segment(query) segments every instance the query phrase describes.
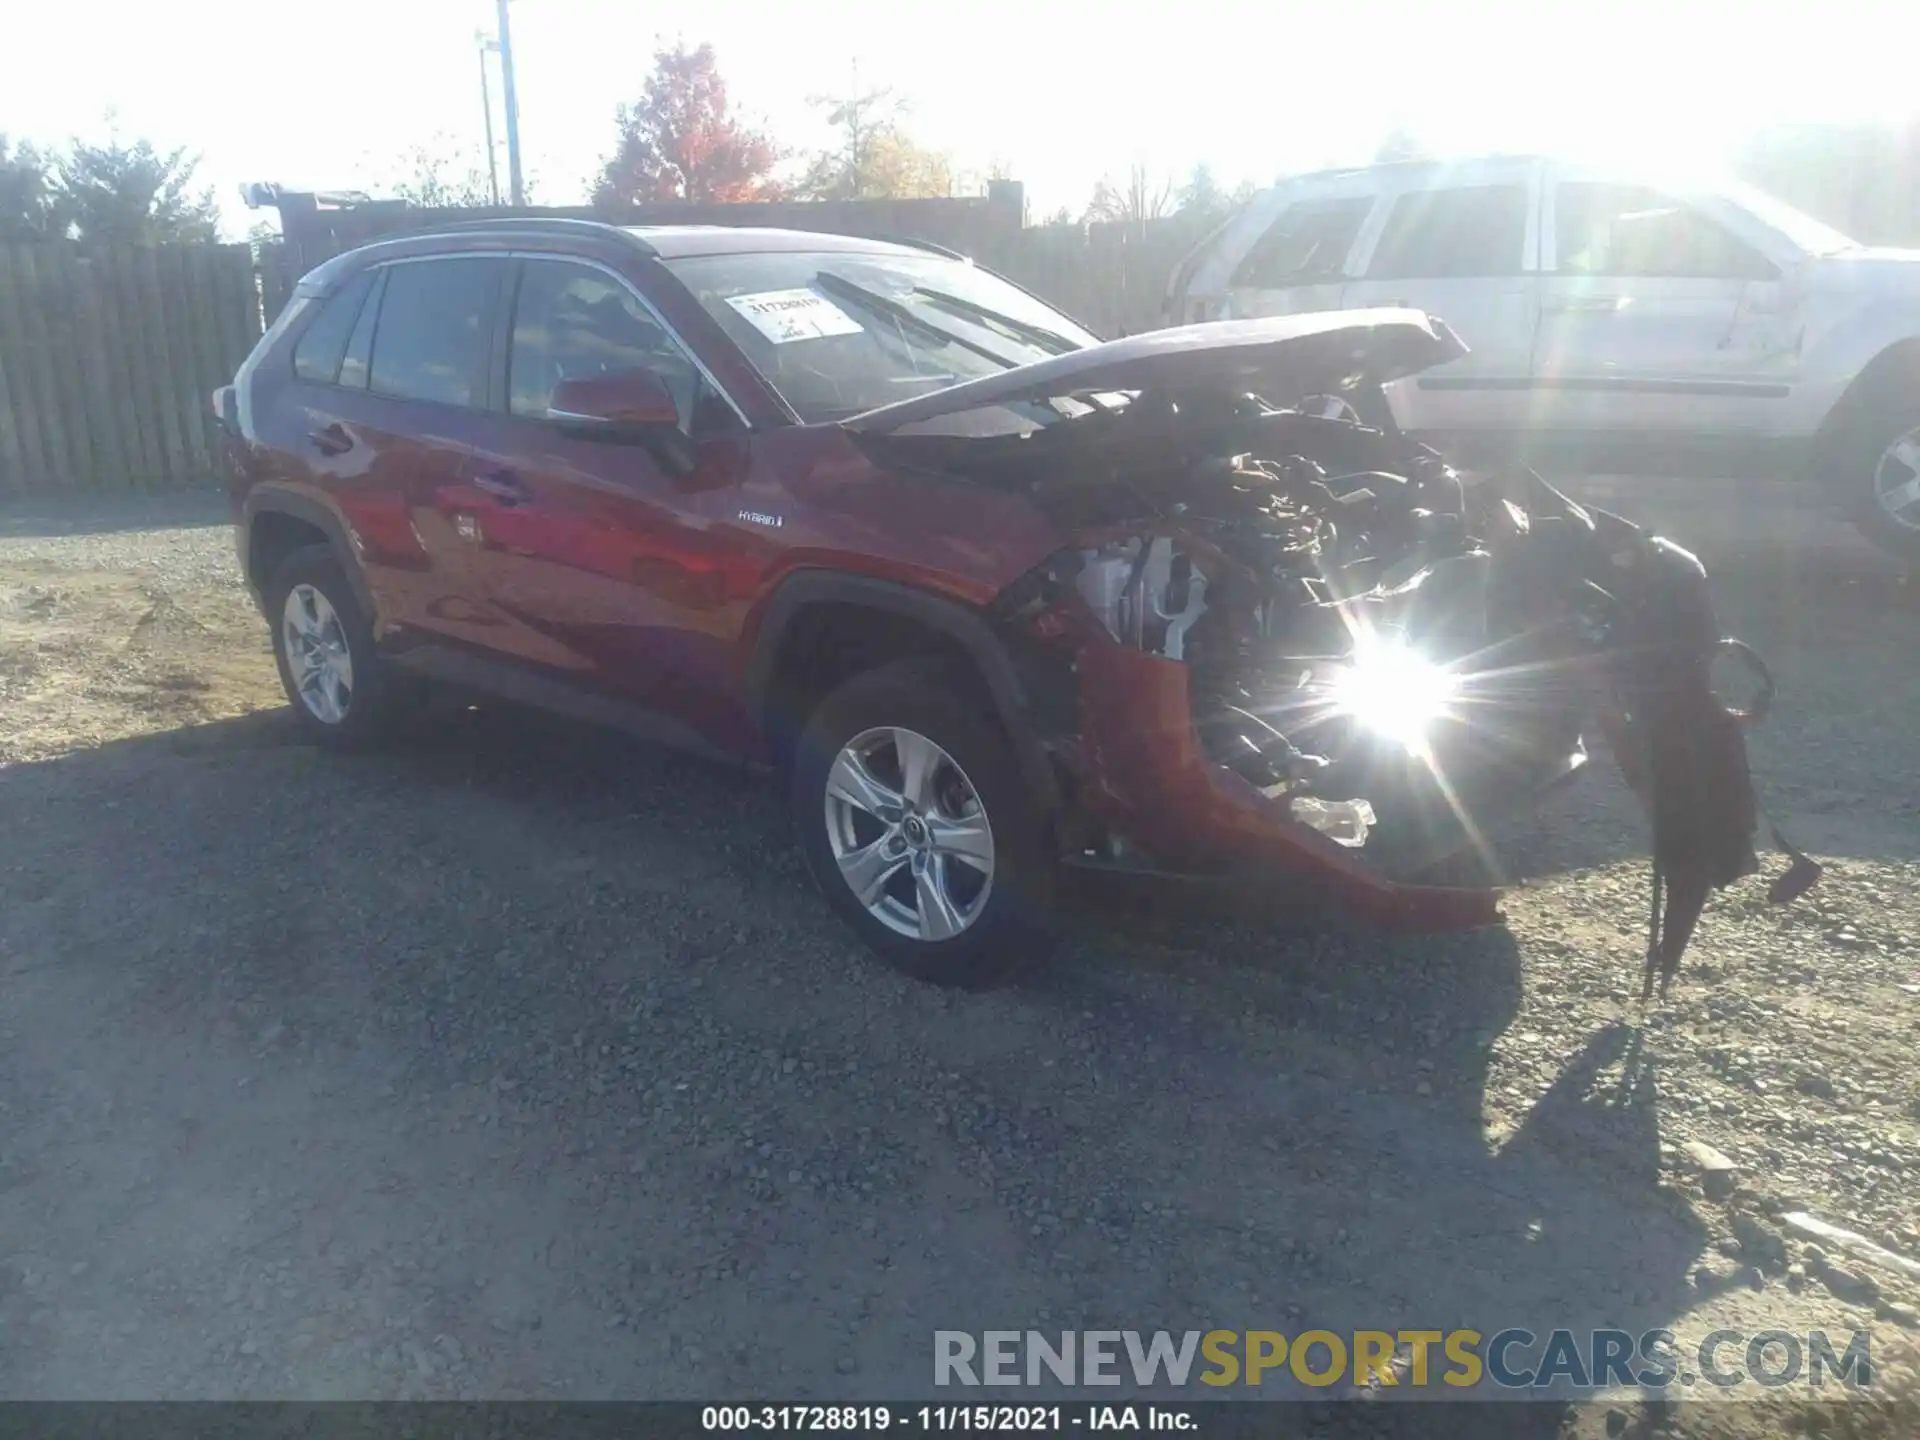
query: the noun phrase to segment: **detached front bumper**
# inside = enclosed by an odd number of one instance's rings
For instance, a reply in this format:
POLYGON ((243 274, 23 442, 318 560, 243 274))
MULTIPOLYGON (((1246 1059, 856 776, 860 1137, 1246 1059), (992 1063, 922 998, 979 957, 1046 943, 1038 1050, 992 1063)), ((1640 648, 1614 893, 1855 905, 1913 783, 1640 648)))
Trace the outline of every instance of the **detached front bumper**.
POLYGON ((1284 799, 1270 797, 1202 752, 1193 726, 1187 666, 1115 644, 1094 642, 1079 653, 1082 799, 1089 814, 1150 853, 1164 867, 1217 879, 1242 880, 1282 899, 1295 896, 1305 903, 1335 905, 1359 918, 1391 928, 1440 931, 1472 928, 1498 922, 1499 889, 1407 883, 1390 878, 1366 858, 1293 818, 1284 799))

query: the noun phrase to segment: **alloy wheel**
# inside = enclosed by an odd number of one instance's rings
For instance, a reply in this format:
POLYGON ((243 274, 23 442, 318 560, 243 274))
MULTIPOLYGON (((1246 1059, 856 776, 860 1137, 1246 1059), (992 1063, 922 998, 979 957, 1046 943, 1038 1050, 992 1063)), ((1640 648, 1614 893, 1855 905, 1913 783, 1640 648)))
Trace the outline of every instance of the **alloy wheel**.
POLYGON ((1876 467, 1873 479, 1874 499, 1885 515, 1896 524, 1906 529, 1920 531, 1920 427, 1915 427, 1895 439, 1884 451, 1876 467))
POLYGON ((282 628, 283 648, 297 694, 314 718, 328 725, 339 725, 345 720, 353 699, 353 658, 341 618, 323 593, 312 584, 296 584, 289 592, 283 607, 282 628))
POLYGON ((872 917, 904 937, 926 941, 950 939, 970 928, 985 910, 992 889, 995 853, 991 826, 979 796, 958 763, 936 743, 913 730, 881 726, 856 735, 837 755, 827 775, 824 810, 830 848, 843 879, 872 917))

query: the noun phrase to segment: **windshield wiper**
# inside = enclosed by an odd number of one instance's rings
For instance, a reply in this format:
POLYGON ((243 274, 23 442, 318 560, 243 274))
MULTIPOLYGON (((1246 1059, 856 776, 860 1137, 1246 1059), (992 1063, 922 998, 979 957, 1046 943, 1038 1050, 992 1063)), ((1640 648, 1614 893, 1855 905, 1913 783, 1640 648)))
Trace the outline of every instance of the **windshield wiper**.
POLYGON ((897 300, 829 272, 821 271, 816 274, 814 283, 820 288, 873 310, 945 343, 957 345, 1008 369, 1015 368, 1018 362, 941 327, 897 300))
POLYGON ((991 309, 978 303, 932 288, 916 285, 914 292, 958 313, 983 322, 1002 327, 1015 336, 1057 355, 1076 351, 1085 347, 1055 331, 991 309))

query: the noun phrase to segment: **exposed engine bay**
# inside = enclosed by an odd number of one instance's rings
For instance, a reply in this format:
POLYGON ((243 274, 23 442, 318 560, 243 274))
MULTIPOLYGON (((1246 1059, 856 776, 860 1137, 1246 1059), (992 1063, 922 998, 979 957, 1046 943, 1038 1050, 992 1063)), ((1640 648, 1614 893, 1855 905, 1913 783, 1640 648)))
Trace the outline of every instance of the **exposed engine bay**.
MULTIPOLYGON (((1583 731, 1602 731, 1653 822, 1655 868, 1646 985, 1672 977, 1708 892, 1756 869, 1757 813, 1741 726, 1759 718, 1772 688, 1755 656, 1719 634, 1698 560, 1622 519, 1575 503, 1528 470, 1471 478, 1393 427, 1374 368, 1316 364, 1253 392, 1188 376, 1105 395, 1085 390, 997 403, 988 422, 886 433, 893 461, 1027 492, 1075 541, 1005 593, 996 609, 1003 631, 1024 650, 1048 741, 1098 845, 1176 870, 1292 878, 1374 916, 1435 928, 1493 920, 1496 889, 1421 883, 1447 858, 1487 849, 1486 827, 1576 774, 1586 761, 1583 731), (1712 665, 1738 656, 1766 693, 1743 711, 1730 710, 1713 689, 1712 665)), ((1789 848, 1795 863, 1774 889, 1783 901, 1815 881, 1819 868, 1789 848)))

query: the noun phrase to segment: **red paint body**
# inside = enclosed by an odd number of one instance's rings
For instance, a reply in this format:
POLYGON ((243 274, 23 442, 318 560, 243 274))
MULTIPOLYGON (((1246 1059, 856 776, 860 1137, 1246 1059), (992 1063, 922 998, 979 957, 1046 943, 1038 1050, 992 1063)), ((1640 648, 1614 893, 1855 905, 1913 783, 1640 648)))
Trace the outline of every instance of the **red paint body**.
MULTIPOLYGON (((507 411, 496 388, 488 408, 457 408, 299 380, 289 363, 299 324, 275 326, 237 377, 230 448, 244 553, 256 515, 276 510, 321 520, 350 547, 371 598, 375 637, 396 656, 422 644, 455 648, 657 713, 719 751, 757 761, 770 756, 747 684, 769 598, 794 573, 813 568, 895 583, 978 610, 1072 539, 1027 497, 951 478, 883 469, 842 426, 803 424, 665 266, 628 246, 584 234, 559 244, 487 235, 391 242, 378 248, 387 259, 439 253, 584 259, 625 279, 663 317, 732 400, 746 423, 738 434, 701 442, 686 473, 674 473, 643 444, 611 443, 507 411)), ((1393 886, 1202 757, 1189 720, 1184 667, 1093 639, 1080 653, 1082 741, 1061 753, 1090 812, 1196 867, 1247 861, 1296 874, 1382 919, 1444 928, 1493 920, 1493 892, 1393 886)))

